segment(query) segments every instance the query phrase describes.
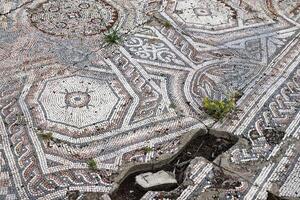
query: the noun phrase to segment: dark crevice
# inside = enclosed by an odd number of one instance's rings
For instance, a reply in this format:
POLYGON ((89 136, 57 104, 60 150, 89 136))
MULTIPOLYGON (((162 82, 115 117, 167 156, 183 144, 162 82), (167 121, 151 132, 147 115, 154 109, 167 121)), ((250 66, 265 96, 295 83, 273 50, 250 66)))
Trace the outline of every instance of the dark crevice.
MULTIPOLYGON (((238 139, 234 136, 232 136, 224 132, 220 132, 219 131, 217 135, 215 130, 212 135, 209 130, 208 133, 199 135, 192 138, 182 150, 180 154, 175 157, 170 163, 166 164, 161 167, 150 170, 152 172, 156 172, 162 170, 170 172, 174 174, 178 183, 178 188, 184 189, 183 182, 185 178, 185 171, 188 166, 192 160, 196 157, 202 157, 206 158, 210 162, 214 161, 219 155, 226 151, 230 148, 236 143, 238 139)), ((135 176, 142 173, 149 172, 149 170, 139 170, 141 171, 132 174, 126 177, 119 186, 118 189, 111 194, 111 200, 138 200, 147 192, 139 187, 135 182, 135 176)), ((176 194, 171 193, 167 195, 170 199, 170 194, 175 199, 176 194)), ((170 191, 176 188, 170 188, 169 192, 170 191)), ((216 185, 218 185, 218 180, 216 180, 216 185)))
POLYGON ((287 199, 279 197, 275 195, 270 192, 268 192, 268 195, 267 200, 287 200, 287 199))

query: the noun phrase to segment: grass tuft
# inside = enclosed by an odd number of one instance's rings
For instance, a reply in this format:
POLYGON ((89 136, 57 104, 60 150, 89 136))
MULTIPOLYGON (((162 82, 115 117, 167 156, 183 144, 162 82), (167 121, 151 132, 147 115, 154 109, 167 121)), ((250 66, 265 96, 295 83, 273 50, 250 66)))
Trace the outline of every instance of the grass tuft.
POLYGON ((93 159, 91 159, 87 161, 88 168, 92 170, 96 170, 97 168, 97 164, 95 160, 93 159))
POLYGON ((154 150, 152 147, 147 147, 149 146, 145 147, 144 148, 145 153, 149 153, 154 150))
POLYGON ((172 25, 169 21, 165 21, 163 25, 164 25, 165 29, 166 27, 167 29, 172 27, 172 25))
POLYGON ((121 40, 121 38, 117 30, 114 30, 112 31, 106 35, 105 36, 105 42, 107 42, 109 44, 118 44, 121 40))
POLYGON ((203 106, 205 110, 207 113, 208 114, 218 120, 222 119, 235 108, 235 102, 234 98, 230 98, 229 100, 225 99, 226 100, 214 100, 207 97, 206 96, 203 102, 203 106))
POLYGON ((39 136, 42 140, 49 141, 55 139, 53 137, 53 133, 52 132, 48 132, 46 133, 40 133, 39 136))

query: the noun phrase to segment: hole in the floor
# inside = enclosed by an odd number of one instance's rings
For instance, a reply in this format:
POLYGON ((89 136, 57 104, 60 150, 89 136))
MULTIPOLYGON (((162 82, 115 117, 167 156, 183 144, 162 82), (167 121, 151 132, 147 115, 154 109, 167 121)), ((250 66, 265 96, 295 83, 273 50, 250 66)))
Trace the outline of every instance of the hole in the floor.
MULTIPOLYGON (((186 145, 182 151, 172 162, 150 172, 156 172, 162 170, 169 172, 174 173, 178 184, 179 188, 184 179, 184 173, 191 160, 196 157, 203 157, 210 161, 212 161, 219 155, 226 151, 230 148, 237 142, 237 138, 230 136, 228 138, 228 134, 224 137, 217 137, 211 134, 207 134, 201 135, 193 139, 186 145)), ((150 171, 140 171, 136 173, 130 175, 121 183, 119 187, 111 196, 111 200, 140 200, 147 191, 142 189, 136 184, 135 177, 140 174, 150 171)), ((170 191, 176 188, 170 188, 169 192, 170 191)))
POLYGON ((268 195, 267 200, 287 200, 287 199, 279 197, 275 195, 270 192, 268 192, 268 195))

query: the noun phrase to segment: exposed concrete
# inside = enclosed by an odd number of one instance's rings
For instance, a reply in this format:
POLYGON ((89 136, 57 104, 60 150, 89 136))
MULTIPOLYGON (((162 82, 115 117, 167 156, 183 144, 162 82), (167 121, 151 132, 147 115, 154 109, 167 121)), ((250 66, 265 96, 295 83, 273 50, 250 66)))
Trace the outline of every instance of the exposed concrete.
MULTIPOLYGON (((160 156, 160 159, 152 162, 140 164, 136 164, 134 165, 132 164, 128 165, 126 169, 119 174, 118 175, 114 180, 114 187, 111 191, 110 193, 114 193, 118 188, 121 183, 130 175, 138 172, 142 173, 144 172, 151 171, 162 168, 165 165, 173 161, 185 148, 192 140, 203 135, 207 134, 211 134, 219 138, 224 138, 222 139, 228 140, 234 143, 237 143, 241 139, 227 132, 218 130, 210 129, 199 129, 201 130, 196 130, 186 133, 181 139, 181 141, 178 150, 173 154, 168 154, 160 156)), ((196 158, 192 160, 190 165, 188 166, 190 172, 192 167, 195 162, 197 163, 196 159, 200 159, 200 160, 205 162, 206 163, 211 163, 215 165, 217 165, 216 163, 212 162, 209 161, 202 157, 198 158, 196 156, 196 158)), ((187 172, 185 175, 185 180, 182 184, 186 187, 187 185, 191 185, 191 181, 187 177, 187 172)), ((215 159, 217 160, 222 155, 220 155, 215 159)), ((236 145, 234 145, 230 148, 232 148, 236 145)))
POLYGON ((113 193, 127 176, 137 172, 145 172, 154 170, 160 168, 168 163, 172 162, 182 151, 187 144, 194 138, 200 135, 205 135, 208 131, 205 129, 201 129, 199 130, 194 130, 187 133, 182 137, 177 151, 173 154, 169 154, 161 155, 158 160, 152 161, 148 163, 131 163, 127 165, 123 165, 125 166, 120 170, 120 174, 117 175, 114 179, 114 184, 110 192, 111 193, 113 193))
POLYGON ((142 189, 147 190, 167 190, 176 186, 177 186, 177 181, 175 178, 174 174, 173 174, 162 170, 155 173, 149 172, 141 174, 140 174, 135 178, 136 182, 142 189))

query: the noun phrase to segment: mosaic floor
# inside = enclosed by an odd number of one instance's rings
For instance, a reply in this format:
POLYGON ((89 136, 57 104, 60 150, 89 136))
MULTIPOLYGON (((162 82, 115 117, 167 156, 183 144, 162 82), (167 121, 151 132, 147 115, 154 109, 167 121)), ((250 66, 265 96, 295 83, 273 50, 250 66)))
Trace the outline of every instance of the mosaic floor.
MULTIPOLYGON (((0 200, 66 199, 66 191, 109 193, 114 185, 113 177, 129 164, 148 163, 177 151, 181 138, 190 131, 200 129, 214 129, 226 131, 239 137, 239 142, 212 162, 202 159, 197 160, 190 173, 190 183, 177 199, 185 200, 200 199, 266 199, 268 190, 281 197, 295 198, 300 196, 300 24, 300 5, 298 0, 0 0, 0 182, 0 200), (243 95, 238 101, 236 111, 221 121, 216 121, 203 112, 202 103, 204 97, 223 99, 234 91, 241 91, 243 95), (214 188, 211 183, 216 164, 242 184, 234 189, 214 188), (122 38, 119 44, 111 45, 105 42, 105 34, 116 29, 122 38), (86 162, 94 158, 99 170, 95 171, 89 169, 86 162), (45 140, 38 135, 51 133, 52 140, 45 140), (153 151, 145 152, 145 147, 151 147, 153 151)), ((142 199, 159 199, 159 192, 148 192, 142 199)))

